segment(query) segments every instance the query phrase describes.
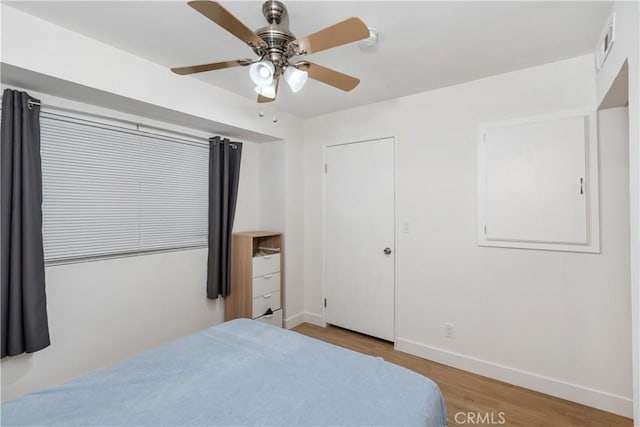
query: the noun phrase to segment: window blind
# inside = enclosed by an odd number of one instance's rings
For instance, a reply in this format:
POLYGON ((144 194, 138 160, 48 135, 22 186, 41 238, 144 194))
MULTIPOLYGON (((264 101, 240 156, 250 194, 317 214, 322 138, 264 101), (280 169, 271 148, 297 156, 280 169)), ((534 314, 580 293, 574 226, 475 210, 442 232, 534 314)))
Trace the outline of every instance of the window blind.
POLYGON ((43 113, 41 117, 41 148, 43 179, 43 233, 45 260, 50 262, 200 246, 207 246, 208 189, 208 145, 74 118, 43 113))

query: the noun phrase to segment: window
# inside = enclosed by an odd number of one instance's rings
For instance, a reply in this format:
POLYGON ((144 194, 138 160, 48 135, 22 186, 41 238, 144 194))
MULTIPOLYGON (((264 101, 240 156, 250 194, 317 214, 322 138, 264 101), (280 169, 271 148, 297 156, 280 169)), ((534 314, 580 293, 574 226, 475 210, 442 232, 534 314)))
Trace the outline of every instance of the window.
POLYGON ((183 139, 152 134, 105 124, 48 113, 41 113, 41 148, 43 179, 43 232, 45 261, 50 262, 191 247, 207 246, 208 190, 208 144, 183 139))

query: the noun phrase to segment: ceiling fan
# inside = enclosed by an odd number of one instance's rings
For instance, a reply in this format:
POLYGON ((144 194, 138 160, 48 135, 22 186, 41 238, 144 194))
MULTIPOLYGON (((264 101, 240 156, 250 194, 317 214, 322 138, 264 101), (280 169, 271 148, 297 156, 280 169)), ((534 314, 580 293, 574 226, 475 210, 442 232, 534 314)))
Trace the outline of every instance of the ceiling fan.
POLYGON ((242 59, 175 68, 170 69, 176 74, 185 75, 240 66, 250 66, 250 77, 256 85, 259 103, 275 101, 281 77, 285 80, 293 92, 298 92, 304 85, 309 77, 345 91, 353 90, 359 83, 359 79, 319 65, 303 60, 294 61, 294 57, 306 55, 368 38, 370 33, 366 25, 358 18, 350 18, 302 38, 297 38, 289 30, 287 10, 284 4, 275 0, 267 0, 262 7, 262 12, 269 25, 253 31, 246 26, 217 2, 210 0, 196 0, 187 2, 190 6, 247 44, 259 58, 253 59, 242 59))

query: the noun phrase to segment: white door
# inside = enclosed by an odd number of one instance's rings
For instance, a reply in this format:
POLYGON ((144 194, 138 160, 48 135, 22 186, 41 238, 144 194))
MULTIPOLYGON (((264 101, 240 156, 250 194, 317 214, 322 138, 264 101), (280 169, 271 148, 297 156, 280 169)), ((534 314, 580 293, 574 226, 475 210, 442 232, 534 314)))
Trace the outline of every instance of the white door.
POLYGON ((394 342, 394 259, 395 255, 394 240, 394 139, 384 139, 326 147, 326 182, 325 291, 326 302, 325 319, 328 323, 394 342))

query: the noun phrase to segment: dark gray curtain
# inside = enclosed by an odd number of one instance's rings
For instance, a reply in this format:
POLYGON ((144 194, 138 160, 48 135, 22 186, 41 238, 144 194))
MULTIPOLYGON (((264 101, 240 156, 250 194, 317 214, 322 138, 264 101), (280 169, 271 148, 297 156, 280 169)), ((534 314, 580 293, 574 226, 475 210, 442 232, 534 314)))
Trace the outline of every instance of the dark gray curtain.
POLYGON ((216 299, 220 296, 224 297, 230 295, 230 264, 231 236, 234 220, 237 197, 242 148, 242 144, 217 137, 212 137, 210 141, 209 174, 209 214, 207 290, 207 298, 216 299))
POLYGON ((29 100, 40 103, 24 92, 7 89, 3 92, 0 153, 1 159, 1 178, 0 182, 1 200, 0 218, 1 230, 1 357, 10 356, 38 351, 50 345, 46 306, 44 262, 42 232, 42 176, 41 171, 39 106, 30 104, 29 100))

